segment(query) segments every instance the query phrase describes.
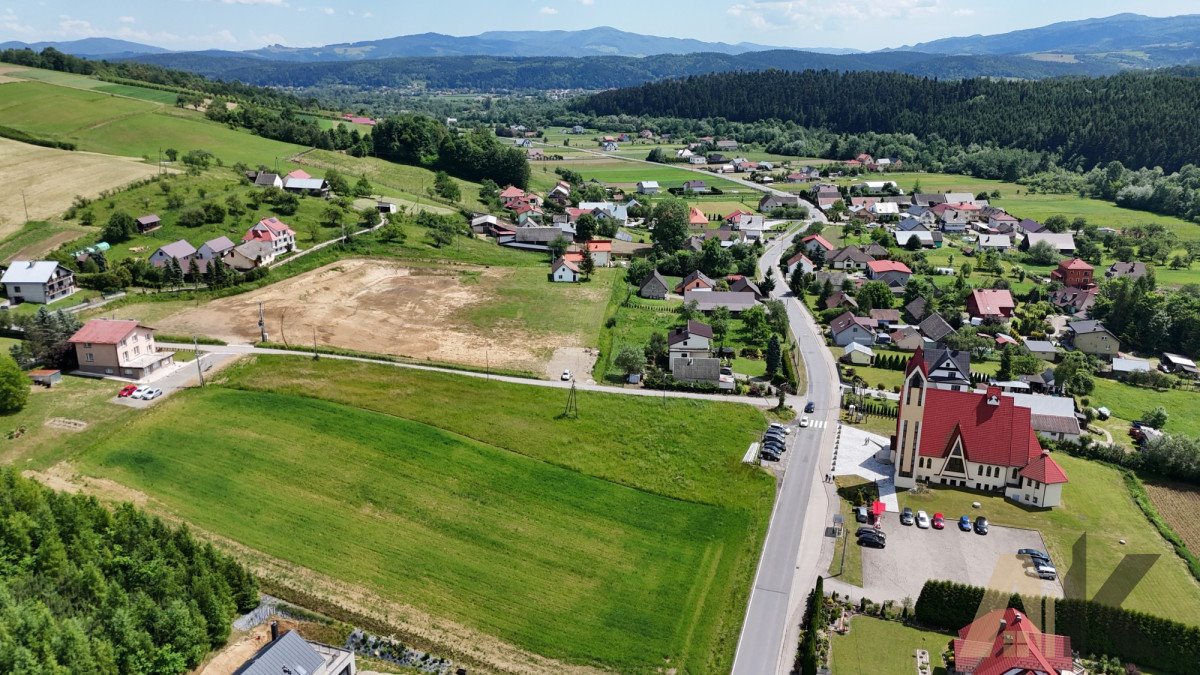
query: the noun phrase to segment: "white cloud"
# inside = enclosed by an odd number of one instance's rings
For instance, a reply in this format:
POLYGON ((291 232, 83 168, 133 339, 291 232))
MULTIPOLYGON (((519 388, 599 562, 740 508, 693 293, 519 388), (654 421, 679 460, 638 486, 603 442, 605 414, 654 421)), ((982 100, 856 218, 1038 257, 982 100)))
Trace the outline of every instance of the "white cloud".
POLYGON ((539 13, 545 15, 554 15, 558 14, 558 10, 555 8, 547 6, 544 6, 539 9, 539 13))
POLYGON ((34 31, 31 25, 21 23, 18 17, 13 13, 11 9, 5 9, 0 15, 0 29, 16 33, 30 33, 34 31))
POLYGON ((960 17, 973 16, 975 13, 975 9, 961 8, 955 10, 952 12, 953 16, 960 17))
POLYGON ((224 4, 251 5, 264 5, 284 7, 288 6, 286 0, 219 0, 224 4))
POLYGON ((373 12, 369 11, 366 11, 361 14, 362 18, 373 18, 374 16, 373 12))
POLYGON ((118 18, 119 22, 127 24, 132 24, 136 23, 136 18, 132 16, 122 16, 118 18))
POLYGON ((94 27, 90 22, 80 19, 76 19, 67 15, 59 15, 58 32, 61 36, 82 38, 83 37, 94 37, 100 35, 101 31, 94 27))
POLYGON ((325 7, 320 10, 323 14, 330 15, 336 14, 335 13, 335 9, 334 9, 330 7, 325 7))
POLYGON ((580 4, 587 6, 589 6, 594 5, 595 0, 579 0, 580 4))
POLYGON ((746 20, 755 28, 761 30, 773 30, 799 26, 821 27, 828 21, 848 20, 855 21, 890 19, 899 19, 932 14, 939 9, 941 0, 858 0, 852 3, 832 2, 825 0, 743 0, 727 8, 727 14, 746 20))

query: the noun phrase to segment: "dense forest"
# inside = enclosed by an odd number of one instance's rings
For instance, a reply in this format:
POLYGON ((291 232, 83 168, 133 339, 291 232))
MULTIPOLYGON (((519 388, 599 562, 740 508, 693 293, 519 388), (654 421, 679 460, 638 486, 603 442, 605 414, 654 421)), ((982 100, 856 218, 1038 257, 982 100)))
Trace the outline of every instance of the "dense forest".
POLYGON ((213 78, 234 79, 251 84, 302 89, 336 84, 371 89, 448 89, 492 92, 522 90, 577 89, 593 90, 632 86, 669 77, 739 71, 824 69, 849 71, 886 70, 940 78, 989 76, 1033 79, 1071 75, 1099 75, 1117 72, 1114 64, 1095 62, 1063 63, 1040 61, 1021 56, 947 56, 903 51, 866 54, 833 55, 791 50, 775 50, 732 55, 715 53, 669 54, 644 57, 607 56, 565 57, 512 57, 478 56, 404 57, 345 62, 290 62, 227 54, 190 53, 137 56, 138 61, 194 72, 213 78))
POLYGON ((90 497, 55 492, 4 468, 0 473, 0 673, 181 674, 197 664, 212 648, 225 644, 234 615, 258 605, 257 582, 245 568, 191 535, 186 528, 172 528, 125 503, 111 512, 90 497))
POLYGON ((462 133, 454 133, 442 122, 423 115, 400 115, 380 120, 371 134, 375 155, 388 160, 435 169, 472 181, 492 180, 500 186, 513 185, 523 188, 528 187, 531 171, 524 150, 501 143, 490 129, 478 128, 462 133))
POLYGON ((990 144, 1005 148, 1057 153, 1067 162, 1098 163, 1118 160, 1128 166, 1160 167, 1174 172, 1194 159, 1194 150, 1200 143, 1200 128, 1194 122, 1195 110, 1200 108, 1200 80, 1194 67, 1150 73, 1133 73, 1101 78, 1074 78, 1025 82, 982 79, 942 81, 895 73, 826 71, 730 73, 676 79, 597 94, 576 104, 579 111, 596 115, 647 115, 688 118, 722 117, 739 123, 781 119, 802 126, 853 134, 871 132, 936 137, 955 145, 990 144))

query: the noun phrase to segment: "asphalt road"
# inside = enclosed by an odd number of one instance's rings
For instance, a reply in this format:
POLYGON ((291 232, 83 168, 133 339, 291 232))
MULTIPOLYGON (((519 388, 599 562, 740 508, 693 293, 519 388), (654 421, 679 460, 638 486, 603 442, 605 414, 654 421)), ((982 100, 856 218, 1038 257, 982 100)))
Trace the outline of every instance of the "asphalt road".
MULTIPOLYGON (((823 472, 822 460, 832 443, 838 421, 838 403, 836 365, 824 344, 822 333, 800 301, 792 297, 779 273, 778 262, 791 237, 782 237, 769 247, 760 262, 760 271, 773 266, 780 281, 772 295, 785 302, 792 331, 797 340, 807 373, 807 393, 793 401, 792 406, 803 406, 806 401, 813 401, 817 410, 810 417, 828 422, 820 429, 799 429, 777 496, 747 609, 732 670, 735 675, 757 675, 788 672, 792 665, 798 628, 790 617, 801 598, 808 593, 818 571, 814 564, 799 564, 802 546, 820 549, 826 515, 808 521, 809 529, 804 528, 809 509, 827 509, 827 498, 822 490, 813 490, 823 472)), ((814 215, 823 219, 818 210, 811 208, 814 215)))

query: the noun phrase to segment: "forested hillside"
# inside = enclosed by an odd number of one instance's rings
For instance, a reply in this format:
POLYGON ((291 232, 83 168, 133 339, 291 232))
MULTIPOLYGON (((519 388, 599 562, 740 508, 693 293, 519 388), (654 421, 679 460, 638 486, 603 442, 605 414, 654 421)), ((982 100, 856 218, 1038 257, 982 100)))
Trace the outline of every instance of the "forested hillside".
POLYGON ((1021 82, 980 79, 941 81, 894 73, 870 72, 837 73, 829 71, 730 73, 676 79, 597 94, 577 104, 579 110, 598 115, 644 115, 691 118, 721 117, 738 122, 777 119, 844 133, 911 133, 923 138, 937 138, 961 145, 993 143, 1001 146, 1059 153, 1066 162, 1092 164, 1116 160, 1127 166, 1159 166, 1171 172, 1194 160, 1200 129, 1195 123, 1195 112, 1200 106, 1200 79, 1193 68, 1153 73, 1021 82))
POLYGON ((168 674, 185 672, 227 639, 235 612, 254 607, 258 601, 256 582, 247 570, 209 545, 198 541, 184 528, 172 528, 125 503, 112 513, 92 498, 55 492, 4 468, 0 473, 0 673, 168 674))

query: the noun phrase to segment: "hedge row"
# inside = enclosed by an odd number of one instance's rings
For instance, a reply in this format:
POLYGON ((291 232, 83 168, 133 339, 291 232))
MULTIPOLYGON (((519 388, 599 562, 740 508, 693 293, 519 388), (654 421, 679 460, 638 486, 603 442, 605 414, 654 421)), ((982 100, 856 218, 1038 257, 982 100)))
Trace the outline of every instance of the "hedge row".
POLYGON ((0 126, 0 136, 13 140, 33 145, 45 147, 72 151, 76 150, 76 145, 73 143, 38 137, 32 135, 20 130, 5 126, 0 126))
MULTIPOLYGON (((1181 673, 1192 672, 1200 661, 1200 628, 1144 613, 1106 605, 1094 601, 1070 598, 1024 597, 1015 594, 1007 598, 1007 606, 1018 608, 1040 625, 1045 625, 1045 617, 1053 612, 1055 633, 1071 638, 1073 650, 1085 655, 1107 655, 1145 667, 1181 673)), ((1000 600, 994 591, 947 581, 931 580, 926 582, 916 603, 916 619, 927 626, 957 631, 972 622, 987 593, 1000 600)))

